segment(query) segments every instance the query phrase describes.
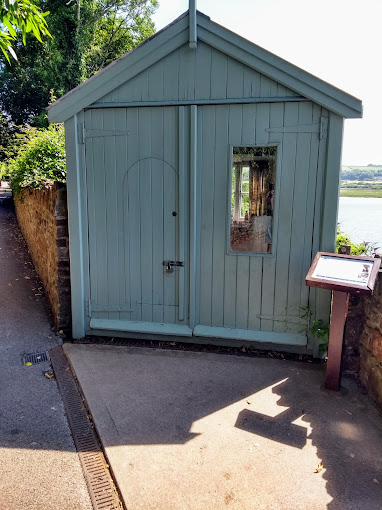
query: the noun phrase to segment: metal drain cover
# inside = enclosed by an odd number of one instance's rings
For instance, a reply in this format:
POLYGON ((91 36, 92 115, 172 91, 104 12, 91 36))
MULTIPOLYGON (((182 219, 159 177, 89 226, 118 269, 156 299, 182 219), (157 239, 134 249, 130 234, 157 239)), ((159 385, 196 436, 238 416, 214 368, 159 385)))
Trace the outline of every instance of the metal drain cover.
POLYGON ((27 354, 24 354, 23 358, 22 358, 24 366, 28 363, 32 364, 36 364, 47 361, 51 361, 49 355, 47 351, 43 352, 27 354))

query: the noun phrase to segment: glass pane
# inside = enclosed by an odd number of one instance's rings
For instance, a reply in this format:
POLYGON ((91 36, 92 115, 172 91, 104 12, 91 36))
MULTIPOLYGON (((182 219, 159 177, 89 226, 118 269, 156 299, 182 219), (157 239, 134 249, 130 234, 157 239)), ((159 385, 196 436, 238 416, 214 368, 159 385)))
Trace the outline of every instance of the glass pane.
POLYGON ((231 193, 231 215, 230 244, 231 250, 238 252, 271 253, 272 247, 273 214, 276 171, 276 147, 233 147, 233 156, 232 184, 231 193))

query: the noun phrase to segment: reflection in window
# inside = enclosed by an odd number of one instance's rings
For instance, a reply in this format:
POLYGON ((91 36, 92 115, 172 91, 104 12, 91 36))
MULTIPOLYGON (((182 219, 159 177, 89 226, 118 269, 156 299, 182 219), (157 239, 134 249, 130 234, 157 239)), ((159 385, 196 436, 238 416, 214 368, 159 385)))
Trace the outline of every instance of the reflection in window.
POLYGON ((276 160, 276 147, 233 147, 233 156, 232 184, 231 203, 231 231, 230 244, 231 250, 238 252, 271 253, 272 249, 272 237, 276 160))

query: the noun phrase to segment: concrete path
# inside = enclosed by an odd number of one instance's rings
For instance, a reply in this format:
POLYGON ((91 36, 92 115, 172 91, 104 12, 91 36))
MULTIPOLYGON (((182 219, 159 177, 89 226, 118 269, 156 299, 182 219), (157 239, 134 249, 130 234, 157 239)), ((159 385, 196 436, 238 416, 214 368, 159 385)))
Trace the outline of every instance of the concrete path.
POLYGON ((91 510, 92 506, 64 413, 61 399, 55 380, 46 378, 43 373, 51 368, 49 362, 28 366, 22 365, 22 356, 26 353, 44 352, 60 344, 60 338, 51 331, 40 283, 37 278, 23 240, 16 223, 10 200, 5 199, 6 193, 0 192, 0 510, 43 510, 51 508, 57 510, 91 510))
POLYGON ((324 367, 314 364, 206 353, 173 351, 134 347, 113 347, 98 345, 64 344, 64 350, 70 360, 84 392, 107 455, 127 508, 133 510, 218 510, 223 509, 248 510, 252 509, 313 510, 380 510, 382 506, 382 414, 351 380, 344 379, 342 392, 327 392, 321 388, 324 378, 324 367), (314 472, 322 461, 323 470, 314 472))

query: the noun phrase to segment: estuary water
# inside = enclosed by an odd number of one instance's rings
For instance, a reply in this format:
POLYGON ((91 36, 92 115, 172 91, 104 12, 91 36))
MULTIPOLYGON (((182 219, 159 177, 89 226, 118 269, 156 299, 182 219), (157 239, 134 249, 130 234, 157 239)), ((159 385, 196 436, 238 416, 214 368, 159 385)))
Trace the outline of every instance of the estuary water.
POLYGON ((382 252, 382 198, 340 197, 338 221, 341 230, 345 232, 353 242, 357 244, 364 241, 374 243, 376 243, 379 248, 378 252, 382 252))

